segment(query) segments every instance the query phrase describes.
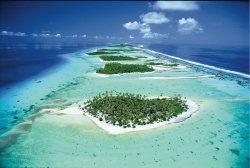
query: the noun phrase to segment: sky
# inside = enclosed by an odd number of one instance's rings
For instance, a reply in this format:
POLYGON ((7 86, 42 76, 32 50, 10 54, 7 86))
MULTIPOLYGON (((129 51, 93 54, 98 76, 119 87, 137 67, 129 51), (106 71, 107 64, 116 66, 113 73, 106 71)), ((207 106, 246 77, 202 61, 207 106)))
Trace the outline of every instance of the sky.
POLYGON ((2 1, 0 4, 0 38, 10 37, 15 38, 55 38, 59 39, 64 38, 92 39, 101 40, 101 39, 122 40, 126 42, 152 42, 175 43, 212 44, 249 45, 249 1, 217 1, 123 1, 56 1, 52 2, 46 1, 28 1, 24 2, 12 1, 2 1))

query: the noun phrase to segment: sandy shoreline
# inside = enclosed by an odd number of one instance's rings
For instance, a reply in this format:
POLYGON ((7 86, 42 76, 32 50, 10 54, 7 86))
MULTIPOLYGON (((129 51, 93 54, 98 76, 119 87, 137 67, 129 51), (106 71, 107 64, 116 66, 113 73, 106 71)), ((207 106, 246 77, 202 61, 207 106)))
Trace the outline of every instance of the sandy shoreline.
POLYGON ((138 78, 142 80, 148 79, 152 79, 165 80, 170 80, 185 79, 191 79, 206 78, 213 77, 216 75, 205 75, 201 76, 194 76, 180 77, 144 77, 138 78))
POLYGON ((180 65, 173 67, 169 66, 157 65, 153 65, 151 66, 155 69, 153 70, 167 70, 180 69, 184 69, 188 67, 181 65, 180 65))
MULTIPOLYGON (((185 112, 184 112, 176 117, 171 118, 169 121, 160 122, 141 126, 142 125, 137 125, 136 128, 125 128, 118 126, 99 121, 99 119, 94 117, 87 113, 84 115, 90 118, 95 124, 110 134, 121 134, 129 132, 140 131, 147 130, 167 125, 178 123, 183 121, 192 116, 195 112, 199 110, 199 107, 197 103, 192 100, 188 99, 185 99, 188 106, 188 110, 185 112)), ((58 114, 72 114, 83 115, 84 113, 78 106, 73 106, 75 107, 70 107, 63 110, 55 111, 51 113, 58 114)), ((152 97, 151 97, 149 98, 154 98, 152 97)))

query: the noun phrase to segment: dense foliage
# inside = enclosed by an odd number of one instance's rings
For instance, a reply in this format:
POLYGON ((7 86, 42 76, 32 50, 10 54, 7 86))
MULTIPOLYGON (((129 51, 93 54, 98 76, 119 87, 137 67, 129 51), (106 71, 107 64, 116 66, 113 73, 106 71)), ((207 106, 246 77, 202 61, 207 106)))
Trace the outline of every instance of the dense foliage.
POLYGON ((143 56, 137 56, 137 58, 147 58, 149 57, 143 56))
POLYGON ((175 63, 174 63, 172 64, 164 64, 164 66, 169 66, 172 67, 180 65, 175 63))
POLYGON ((149 65, 163 65, 163 63, 157 62, 150 62, 145 64, 149 65))
POLYGON ((148 65, 132 64, 128 64, 112 63, 109 63, 105 64, 104 68, 101 68, 96 71, 97 73, 106 74, 115 74, 124 73, 141 72, 152 72, 154 69, 151 67, 146 66, 148 65))
POLYGON ((150 65, 160 65, 172 67, 180 65, 175 63, 171 64, 164 63, 158 62, 150 62, 145 64, 150 65))
POLYGON ((140 50, 131 48, 125 49, 120 49, 108 48, 110 49, 105 48, 103 49, 99 49, 96 51, 87 53, 85 54, 92 55, 96 55, 111 54, 118 54, 120 52, 136 52, 134 51, 138 52, 140 50))
POLYGON ((133 47, 135 45, 129 44, 118 44, 116 45, 111 46, 113 47, 133 47))
POLYGON ((86 101, 85 106, 81 109, 95 117, 99 118, 100 121, 104 121, 111 124, 126 127, 131 127, 135 128, 137 124, 138 125, 143 125, 150 124, 156 122, 166 121, 173 117, 178 115, 187 110, 187 106, 181 98, 177 96, 168 99, 166 98, 162 98, 146 99, 146 97, 139 94, 120 93, 116 93, 114 96, 112 92, 107 92, 103 94, 96 96, 91 100, 86 101))
POLYGON ((92 55, 97 55, 110 54, 116 54, 120 52, 112 51, 102 51, 98 50, 94 52, 87 53, 85 54, 92 55))
POLYGON ((144 62, 148 62, 160 60, 158 59, 149 59, 151 60, 147 60, 144 62))
POLYGON ((134 60, 138 60, 138 58, 135 58, 127 56, 100 56, 101 59, 105 61, 127 61, 134 60))
POLYGON ((110 48, 108 49, 100 49, 97 51, 101 51, 108 52, 106 51, 113 52, 129 52, 140 51, 136 49, 116 49, 110 48))

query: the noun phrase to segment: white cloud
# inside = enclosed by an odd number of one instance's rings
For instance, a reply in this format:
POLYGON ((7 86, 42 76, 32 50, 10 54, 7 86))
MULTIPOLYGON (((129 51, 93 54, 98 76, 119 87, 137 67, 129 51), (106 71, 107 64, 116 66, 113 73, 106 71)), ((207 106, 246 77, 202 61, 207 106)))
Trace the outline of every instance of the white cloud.
POLYGON ((127 29, 130 30, 138 30, 141 32, 139 33, 144 33, 152 31, 151 30, 151 29, 149 25, 149 24, 146 23, 142 23, 142 24, 139 22, 136 21, 132 22, 128 22, 122 25, 127 29))
POLYGON ((151 32, 151 28, 150 28, 149 24, 145 23, 141 24, 140 23, 139 31, 140 29, 140 33, 144 33, 151 32))
POLYGON ((128 22, 124 24, 123 23, 123 27, 124 27, 129 30, 138 30, 140 26, 140 25, 141 24, 136 21, 132 22, 128 22))
POLYGON ((31 36, 36 37, 39 35, 35 33, 32 33, 31 36))
POLYGON ((26 36, 26 33, 20 32, 18 32, 13 35, 17 36, 26 36))
POLYGON ((1 35, 11 36, 15 34, 13 32, 3 31, 2 30, 1 35))
POLYGON ((76 37, 75 38, 79 36, 75 35, 72 35, 72 37, 76 37))
POLYGON ((180 32, 182 34, 189 34, 194 32, 199 33, 203 32, 203 31, 202 27, 198 24, 198 20, 197 22, 194 18, 186 18, 188 19, 183 18, 179 20, 178 23, 178 32, 180 32))
POLYGON ((121 37, 108 36, 105 37, 108 39, 121 39, 121 37))
POLYGON ((50 34, 41 34, 38 36, 45 37, 50 37, 50 34))
MULTIPOLYGON (((152 33, 151 30, 150 25, 147 23, 142 23, 134 21, 136 22, 137 27, 136 25, 136 29, 135 28, 135 27, 132 29, 130 29, 128 30, 140 30, 138 31, 144 35, 141 37, 146 38, 157 38, 168 37, 168 34, 152 33)), ((134 37, 130 36, 128 37, 131 39, 134 37)), ((123 26, 126 28, 128 27, 123 26)), ((132 22, 127 22, 130 23, 132 22)))
POLYGON ((157 33, 147 32, 149 33, 144 33, 143 38, 164 38, 165 37, 166 38, 170 35, 168 34, 163 34, 157 33))
POLYGON ((87 35, 82 35, 83 38, 87 37, 85 36, 87 35))
POLYGON ((93 37, 96 39, 102 39, 104 37, 98 36, 93 37))
POLYGON ((7 35, 9 33, 6 31, 2 31, 1 34, 3 35, 7 35))
MULTIPOLYGON (((142 19, 143 23, 138 22, 136 21, 132 22, 128 22, 124 24, 123 23, 123 28, 124 27, 129 30, 139 30, 139 32, 143 34, 143 38, 154 38, 163 37, 167 37, 167 35, 166 34, 152 33, 151 30, 150 23, 157 24, 166 23, 171 21, 167 18, 165 16, 163 13, 150 12, 146 14, 143 14, 139 17, 142 19)), ((131 39, 135 38, 134 37, 130 35, 129 38, 131 39)))
POLYGON ((154 5, 149 5, 149 7, 151 6, 154 8, 152 9, 168 10, 185 10, 183 11, 192 10, 197 10, 199 9, 199 5, 196 2, 192 1, 158 1, 153 4, 154 5))
POLYGON ((56 34, 55 37, 61 37, 61 34, 56 34))
POLYGON ((170 22, 170 19, 166 18, 168 17, 165 17, 164 13, 150 12, 149 13, 140 15, 141 20, 145 23, 154 24, 159 24, 166 23, 170 22))
POLYGON ((130 35, 129 38, 130 39, 134 39, 134 37, 130 35))

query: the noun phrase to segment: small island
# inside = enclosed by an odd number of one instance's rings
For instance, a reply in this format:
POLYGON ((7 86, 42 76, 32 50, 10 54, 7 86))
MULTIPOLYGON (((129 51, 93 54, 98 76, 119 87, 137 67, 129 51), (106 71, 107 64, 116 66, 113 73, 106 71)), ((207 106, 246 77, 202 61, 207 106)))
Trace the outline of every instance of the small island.
POLYGON ((132 44, 124 43, 122 44, 116 44, 110 46, 112 47, 134 47, 134 45, 132 44))
POLYGON ((104 55, 106 56, 102 56, 98 57, 100 58, 104 61, 131 61, 138 60, 138 58, 131 57, 127 56, 108 56, 104 55))
POLYGON ((96 72, 96 73, 103 74, 111 74, 128 73, 138 72, 142 73, 147 72, 151 72, 155 70, 153 68, 146 65, 138 64, 126 64, 116 63, 112 62, 114 63, 109 63, 105 64, 104 68, 99 68, 96 72))
POLYGON ((149 62, 144 64, 149 65, 159 65, 171 67, 175 67, 179 65, 180 64, 173 63, 169 63, 155 62, 149 62))
POLYGON ((141 52, 140 50, 132 48, 133 47, 130 47, 126 49, 118 48, 120 49, 110 48, 108 49, 104 48, 96 50, 95 51, 86 53, 88 55, 93 55, 93 56, 97 55, 112 54, 118 54, 122 52, 126 53, 130 53, 141 52))
POLYGON ((121 49, 108 48, 110 49, 105 48, 104 49, 100 49, 97 51, 111 52, 133 52, 131 53, 136 52, 140 52, 140 50, 134 49, 133 48, 123 49, 119 48, 121 49))
POLYGON ((120 52, 114 51, 108 51, 104 50, 106 51, 102 50, 98 50, 96 51, 87 53, 85 54, 91 55, 95 55, 93 56, 97 55, 110 54, 116 54, 120 52))
POLYGON ((108 92, 95 96, 92 100, 88 100, 85 102, 85 106, 80 108, 85 112, 96 118, 97 118, 101 121, 115 125, 125 128, 129 128, 130 127, 135 128, 139 125, 144 125, 151 124, 159 122, 168 121, 173 117, 176 117, 183 112, 187 111, 188 107, 185 103, 180 96, 176 96, 167 98, 155 98, 149 99, 144 96, 140 94, 120 93, 118 92, 113 95, 113 92, 108 92))

